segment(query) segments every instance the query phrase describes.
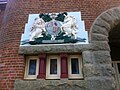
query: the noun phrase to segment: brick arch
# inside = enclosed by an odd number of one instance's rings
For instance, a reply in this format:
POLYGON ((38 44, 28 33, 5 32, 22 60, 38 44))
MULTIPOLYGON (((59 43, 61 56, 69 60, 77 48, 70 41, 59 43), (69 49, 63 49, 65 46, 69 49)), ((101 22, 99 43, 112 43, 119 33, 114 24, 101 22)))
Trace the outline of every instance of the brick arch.
POLYGON ((108 41, 108 37, 109 33, 116 25, 120 23, 120 7, 116 7, 112 8, 106 11, 99 15, 93 23, 90 30, 90 42, 99 41, 108 41))

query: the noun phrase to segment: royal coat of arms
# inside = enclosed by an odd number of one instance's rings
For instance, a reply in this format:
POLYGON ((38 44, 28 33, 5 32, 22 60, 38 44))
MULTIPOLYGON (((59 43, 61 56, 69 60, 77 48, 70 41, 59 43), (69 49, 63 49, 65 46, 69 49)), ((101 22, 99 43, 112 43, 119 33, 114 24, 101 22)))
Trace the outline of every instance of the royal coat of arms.
MULTIPOLYGON (((39 14, 39 17, 35 18, 33 23, 30 29, 30 35, 29 33, 30 37, 28 43, 32 45, 39 44, 49 44, 47 43, 51 44, 56 43, 54 44, 65 43, 72 43, 81 42, 85 42, 86 38, 77 38, 76 34, 78 33, 78 24, 75 17, 73 16, 68 15, 67 11, 62 13, 57 13, 43 14, 39 14)), ((21 43, 24 44, 24 43, 25 42, 21 43)))

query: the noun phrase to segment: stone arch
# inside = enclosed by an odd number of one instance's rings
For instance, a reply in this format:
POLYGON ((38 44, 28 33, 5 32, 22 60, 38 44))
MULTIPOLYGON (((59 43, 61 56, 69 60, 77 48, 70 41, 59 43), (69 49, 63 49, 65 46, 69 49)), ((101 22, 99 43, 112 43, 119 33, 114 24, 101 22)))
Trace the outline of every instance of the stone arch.
POLYGON ((119 7, 115 7, 106 11, 99 15, 93 23, 90 30, 90 43, 92 43, 97 41, 104 42, 102 41, 107 42, 108 42, 108 39, 109 33, 116 25, 120 23, 120 5, 119 7))
MULTIPOLYGON (((112 28, 115 28, 119 23, 120 25, 120 6, 118 7, 116 7, 109 9, 106 11, 100 14, 95 20, 92 25, 90 29, 89 38, 90 44, 92 51, 93 55, 94 55, 92 60, 94 61, 96 65, 99 65, 99 69, 96 68, 96 72, 97 71, 101 68, 102 68, 101 71, 102 71, 101 73, 102 77, 107 76, 107 78, 110 77, 108 78, 110 79, 106 79, 110 81, 105 83, 109 84, 109 89, 104 88, 104 89, 101 90, 116 90, 115 88, 117 88, 116 85, 115 81, 113 77, 114 73, 114 69, 112 67, 111 62, 110 47, 108 43, 109 41, 108 36, 109 38, 109 32, 115 29, 112 28), (103 73, 106 72, 108 73, 103 73), (104 70, 103 68, 104 66, 104 70), (109 83, 110 82, 112 83, 109 83)), ((101 78, 98 79, 101 80, 101 78)), ((120 89, 116 89, 118 90, 120 89)))

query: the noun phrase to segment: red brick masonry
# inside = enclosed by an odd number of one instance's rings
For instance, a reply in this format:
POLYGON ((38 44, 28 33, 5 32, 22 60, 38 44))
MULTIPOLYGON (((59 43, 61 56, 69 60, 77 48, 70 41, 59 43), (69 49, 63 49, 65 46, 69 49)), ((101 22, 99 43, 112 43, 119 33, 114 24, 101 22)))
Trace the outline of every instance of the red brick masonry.
POLYGON ((19 47, 20 43, 21 35, 24 31, 25 23, 27 23, 29 13, 30 14, 46 13, 53 12, 62 12, 81 11, 82 16, 82 20, 86 21, 85 22, 85 27, 87 31, 89 31, 92 24, 96 17, 106 10, 120 5, 120 0, 9 0, 8 4, 7 5, 4 17, 4 19, 2 15, 3 15, 0 11, 0 27, 1 25, 0 34, 0 90, 13 90, 14 86, 14 83, 15 79, 23 79, 24 75, 25 63, 24 55, 19 55, 18 52, 19 47))

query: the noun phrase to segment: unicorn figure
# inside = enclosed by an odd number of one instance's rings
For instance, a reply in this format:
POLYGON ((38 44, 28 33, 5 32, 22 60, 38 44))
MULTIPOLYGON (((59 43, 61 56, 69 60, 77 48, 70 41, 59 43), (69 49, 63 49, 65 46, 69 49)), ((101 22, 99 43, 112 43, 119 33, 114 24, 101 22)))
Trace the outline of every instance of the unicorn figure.
POLYGON ((36 39, 34 38, 43 37, 42 33, 43 35, 43 32, 46 32, 45 25, 45 23, 43 19, 41 18, 35 18, 35 19, 30 31, 30 37, 29 41, 34 41, 36 39))
POLYGON ((61 29, 64 33, 65 31, 65 35, 72 36, 74 36, 75 40, 77 38, 76 35, 78 32, 78 27, 75 17, 66 15, 64 13, 65 18, 64 19, 63 26, 62 24, 61 29))

